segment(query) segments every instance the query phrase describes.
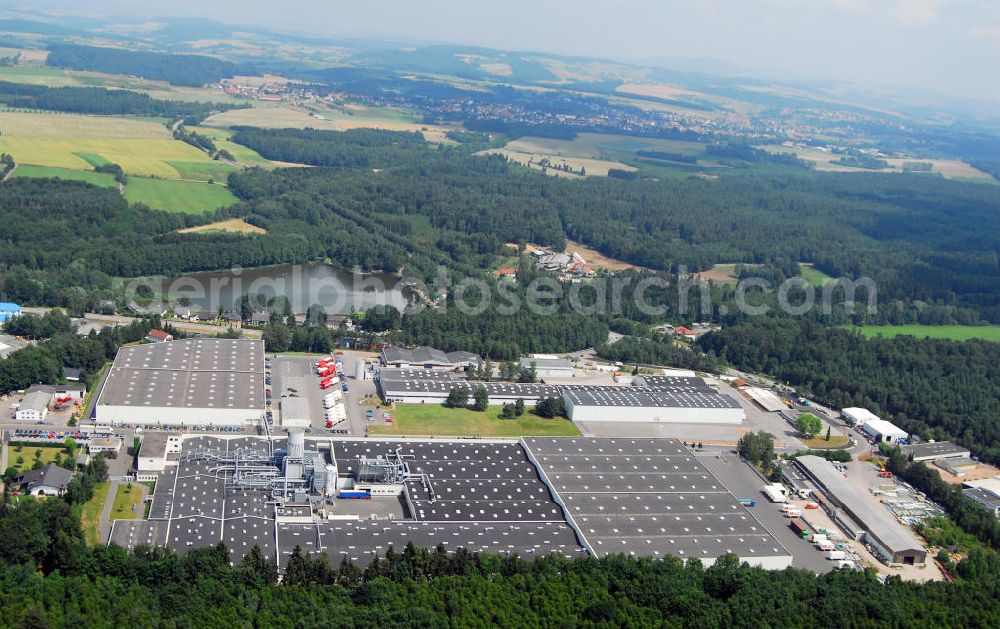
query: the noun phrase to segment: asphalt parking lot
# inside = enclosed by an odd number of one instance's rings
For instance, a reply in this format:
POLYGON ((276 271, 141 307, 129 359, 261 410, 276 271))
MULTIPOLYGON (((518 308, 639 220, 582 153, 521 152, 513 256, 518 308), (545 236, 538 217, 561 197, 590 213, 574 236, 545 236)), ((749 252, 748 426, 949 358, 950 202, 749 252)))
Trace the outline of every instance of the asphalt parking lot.
POLYGON ((726 453, 709 454, 697 457, 725 487, 738 498, 750 498, 756 500, 756 506, 748 509, 793 556, 792 566, 822 573, 832 571, 835 567, 835 562, 830 561, 809 542, 800 538, 792 532, 788 525, 789 520, 780 511, 780 506, 769 501, 761 491, 765 483, 751 468, 734 454, 726 453))
MULTIPOLYGON (((276 418, 280 416, 279 405, 282 396, 293 395, 305 398, 309 406, 311 433, 328 433, 323 402, 326 392, 319 387, 320 378, 316 375, 314 365, 323 355, 273 355, 271 371, 271 388, 273 399, 272 410, 276 418)), ((373 354, 359 352, 345 351, 336 357, 342 360, 345 378, 350 389, 344 394, 344 402, 347 413, 347 421, 335 426, 332 430, 348 430, 347 434, 353 436, 363 436, 367 428, 366 410, 372 407, 374 416, 381 422, 383 413, 373 407, 363 406, 359 403, 364 399, 375 395, 375 385, 370 379, 360 381, 355 378, 356 363, 360 360, 372 361, 373 354)), ((280 427, 280 421, 276 421, 274 425, 280 427)))

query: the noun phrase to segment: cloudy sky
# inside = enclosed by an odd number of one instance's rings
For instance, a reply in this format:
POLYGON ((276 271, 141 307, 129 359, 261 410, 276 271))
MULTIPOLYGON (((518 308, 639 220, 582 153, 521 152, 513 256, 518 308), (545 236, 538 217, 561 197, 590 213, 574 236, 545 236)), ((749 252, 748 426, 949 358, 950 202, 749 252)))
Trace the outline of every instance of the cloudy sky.
POLYGON ((411 41, 463 43, 510 49, 526 49, 628 60, 675 59, 680 58, 715 59, 765 78, 844 80, 889 87, 902 86, 933 93, 1000 101, 1000 0, 566 0, 559 2, 528 0, 379 0, 370 2, 331 0, 175 0, 140 9, 134 1, 111 0, 76 2, 51 0, 83 10, 107 9, 149 19, 162 15, 195 16, 327 35, 393 38, 411 41))

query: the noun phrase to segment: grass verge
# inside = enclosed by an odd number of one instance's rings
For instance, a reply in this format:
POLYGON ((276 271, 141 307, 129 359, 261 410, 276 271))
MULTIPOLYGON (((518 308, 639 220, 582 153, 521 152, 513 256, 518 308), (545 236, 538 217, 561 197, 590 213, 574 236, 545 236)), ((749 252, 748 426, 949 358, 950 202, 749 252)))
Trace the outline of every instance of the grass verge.
POLYGON ((118 486, 112 507, 110 518, 113 520, 131 520, 142 518, 143 511, 139 506, 142 499, 142 490, 139 485, 126 483, 118 486))
POLYGON ((93 497, 88 501, 82 505, 81 515, 80 519, 86 541, 90 545, 97 545, 101 543, 99 532, 99 524, 100 516, 109 493, 110 487, 110 481, 96 484, 93 497))
POLYGON ((390 412, 395 423, 389 425, 375 425, 368 428, 372 434, 381 435, 509 437, 534 436, 579 436, 579 431, 571 420, 561 418, 544 419, 527 412, 520 418, 502 420, 499 416, 501 409, 497 406, 490 406, 487 411, 480 412, 467 409, 455 409, 433 404, 397 404, 395 410, 390 412))

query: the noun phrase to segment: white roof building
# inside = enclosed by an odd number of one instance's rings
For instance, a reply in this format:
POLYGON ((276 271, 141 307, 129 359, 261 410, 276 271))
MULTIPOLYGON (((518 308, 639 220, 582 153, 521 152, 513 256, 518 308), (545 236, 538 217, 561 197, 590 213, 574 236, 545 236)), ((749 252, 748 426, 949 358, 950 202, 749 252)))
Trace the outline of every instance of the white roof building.
POLYGON ((867 434, 878 439, 880 441, 887 443, 896 443, 900 439, 905 439, 909 436, 907 432, 899 428, 890 422, 876 418, 875 420, 866 422, 863 426, 863 431, 867 434))
POLYGON ((855 425, 862 425, 870 421, 880 421, 879 417, 875 415, 870 411, 864 408, 854 407, 848 407, 850 408, 845 408, 841 411, 845 419, 855 425))

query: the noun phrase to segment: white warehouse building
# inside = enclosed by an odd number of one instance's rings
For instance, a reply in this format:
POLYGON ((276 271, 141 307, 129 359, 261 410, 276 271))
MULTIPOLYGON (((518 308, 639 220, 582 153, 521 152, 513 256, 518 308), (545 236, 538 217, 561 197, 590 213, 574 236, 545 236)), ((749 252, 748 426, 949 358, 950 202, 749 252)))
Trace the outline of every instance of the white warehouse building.
POLYGON ((879 421, 880 418, 867 409, 858 407, 850 407, 848 408, 843 408, 841 412, 845 420, 850 424, 859 426, 871 421, 879 421))
POLYGON ((600 422, 654 422, 740 425, 745 419, 745 411, 737 400, 711 391, 657 391, 632 387, 584 389, 568 389, 563 393, 568 417, 575 421, 600 422))
POLYGON ((209 339, 196 338, 121 348, 100 391, 96 407, 96 418, 101 424, 151 426, 231 426, 259 420, 264 414, 264 342, 244 339, 209 339))
POLYGON ((867 422, 863 425, 862 429, 865 434, 881 442, 888 443, 896 443, 901 439, 907 439, 908 433, 890 422, 879 419, 867 422))

